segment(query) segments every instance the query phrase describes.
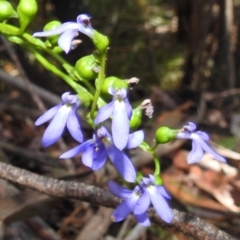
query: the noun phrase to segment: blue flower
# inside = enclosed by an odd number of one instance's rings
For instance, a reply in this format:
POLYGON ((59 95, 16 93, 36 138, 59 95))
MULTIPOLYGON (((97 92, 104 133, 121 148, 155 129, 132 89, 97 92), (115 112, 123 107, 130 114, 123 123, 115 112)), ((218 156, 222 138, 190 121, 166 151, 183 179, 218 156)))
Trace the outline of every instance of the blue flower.
POLYGON ((112 215, 112 219, 115 223, 123 220, 132 212, 139 223, 144 226, 150 226, 150 221, 147 215, 147 211, 150 205, 152 204, 159 216, 167 223, 171 223, 173 219, 172 211, 168 204, 166 200, 172 198, 168 194, 163 186, 155 185, 155 179, 153 175, 149 175, 149 178, 143 178, 139 185, 134 188, 134 190, 130 190, 121 186, 116 183, 112 181, 108 181, 108 187, 111 192, 118 197, 124 198, 123 202, 115 209, 112 215))
POLYGON ((72 46, 72 41, 78 34, 80 32, 90 37, 91 39, 93 36, 93 30, 90 21, 90 16, 89 16, 85 14, 80 14, 77 18, 76 22, 66 22, 52 30, 41 32, 37 32, 32 35, 35 37, 45 37, 62 34, 61 35, 58 40, 58 45, 67 53, 71 50, 72 46))
POLYGON ((56 142, 61 136, 66 125, 71 135, 76 141, 81 142, 83 141, 83 137, 80 126, 78 118, 76 114, 76 110, 80 105, 79 99, 78 99, 77 95, 71 95, 70 92, 67 92, 62 95, 62 103, 50 109, 41 116, 36 120, 35 125, 38 126, 52 119, 49 125, 46 129, 43 135, 42 141, 43 147, 47 147, 56 142))
POLYGON ((201 160, 204 154, 204 152, 206 152, 210 154, 217 160, 221 162, 226 162, 225 158, 220 155, 213 150, 207 143, 208 139, 209 141, 209 137, 205 132, 199 131, 193 132, 196 130, 196 126, 194 123, 190 122, 186 125, 179 132, 176 137, 186 139, 184 138, 191 139, 192 141, 192 149, 188 157, 188 163, 190 164, 195 163, 201 160))
POLYGON ((124 149, 127 144, 128 140, 129 130, 129 121, 131 117, 132 113, 132 108, 128 101, 127 96, 126 98, 127 92, 127 90, 123 88, 116 90, 114 90, 111 86, 109 89, 109 93, 113 95, 113 101, 108 104, 107 104, 99 109, 98 113, 95 120, 95 124, 98 124, 106 120, 112 116, 112 133, 113 141, 117 148, 120 150, 124 149))
MULTIPOLYGON (((83 164, 89 167, 93 170, 97 170, 104 166, 108 156, 120 174, 126 181, 130 182, 134 182, 136 178, 136 172, 134 167, 132 163, 125 153, 121 151, 113 144, 111 135, 108 132, 105 127, 100 127, 93 136, 93 139, 88 140, 76 147, 66 152, 59 157, 62 158, 70 158, 82 153, 82 160, 83 164)), ((128 140, 126 148, 130 149, 139 146, 143 140, 144 136, 143 131, 138 131, 128 136, 128 140)))

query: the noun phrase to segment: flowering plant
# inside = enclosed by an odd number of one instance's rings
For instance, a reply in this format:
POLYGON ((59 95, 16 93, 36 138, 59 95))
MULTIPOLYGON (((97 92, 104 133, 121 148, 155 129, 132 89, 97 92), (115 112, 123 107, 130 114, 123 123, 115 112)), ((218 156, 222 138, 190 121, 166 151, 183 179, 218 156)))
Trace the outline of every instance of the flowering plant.
POLYGON ((133 109, 128 99, 130 84, 139 82, 137 78, 132 78, 128 81, 114 76, 106 76, 106 69, 107 52, 109 48, 109 42, 108 37, 100 33, 93 28, 90 21, 91 17, 86 14, 80 14, 75 22, 60 23, 56 21, 48 23, 44 31, 30 35, 25 30, 37 12, 37 2, 33 0, 20 0, 17 10, 20 28, 8 24, 6 20, 11 17, 16 17, 16 11, 11 7, 8 14, 0 13, 0 32, 6 36, 9 40, 24 47, 34 55, 36 59, 47 69, 66 82, 72 89, 72 93, 66 91, 62 96, 62 102, 48 110, 36 120, 35 125, 38 126, 50 120, 50 122, 42 137, 42 146, 47 147, 55 143, 62 135, 66 127, 70 134, 80 145, 62 154, 60 158, 71 158, 82 153, 81 159, 84 165, 95 171, 103 167, 108 158, 126 183, 134 184, 133 190, 123 187, 112 181, 108 183, 109 190, 115 195, 123 199, 122 203, 113 211, 112 218, 115 222, 122 221, 132 212, 139 223, 145 226, 150 226, 150 221, 147 215, 148 208, 152 205, 164 222, 171 223, 173 216, 168 200, 171 198, 165 189, 161 178, 160 161, 155 151, 158 145, 180 138, 192 140, 192 149, 188 158, 188 163, 194 163, 200 161, 203 156, 204 152, 208 152, 218 161, 225 162, 224 158, 214 151, 207 143, 209 137, 205 132, 196 131, 196 125, 190 122, 181 129, 177 130, 163 126, 157 129, 155 143, 153 144, 144 142, 144 132, 140 130, 133 132, 132 130, 141 126, 142 112, 145 111, 147 116, 151 117, 153 110, 150 99, 145 99, 141 105, 133 109), (138 147, 152 154, 155 167, 154 172, 147 177, 137 172, 133 163, 124 150, 138 147), (61 57, 62 51, 68 53, 76 48, 79 41, 75 39, 80 32, 87 35, 94 44, 93 53, 78 60, 75 67, 71 65, 61 57), (80 118, 77 111, 80 106, 84 111, 84 115, 93 130, 93 138, 84 140, 84 135, 81 129, 80 118), (43 57, 43 53, 47 53, 64 68, 64 71, 59 68, 43 57), (106 102, 103 94, 112 94, 112 101, 106 102), (88 82, 95 79, 95 87, 88 82), (27 9, 28 3, 32 5, 32 9, 27 9), (43 41, 38 38, 46 37, 47 41, 43 41))

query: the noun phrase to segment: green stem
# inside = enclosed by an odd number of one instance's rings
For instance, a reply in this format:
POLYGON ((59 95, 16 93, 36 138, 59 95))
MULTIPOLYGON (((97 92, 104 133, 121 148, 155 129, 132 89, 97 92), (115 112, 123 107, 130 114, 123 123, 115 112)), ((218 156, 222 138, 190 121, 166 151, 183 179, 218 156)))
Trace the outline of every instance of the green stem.
POLYGON ((42 55, 35 51, 32 51, 32 52, 37 60, 48 70, 55 74, 56 75, 61 78, 70 86, 77 92, 78 92, 77 87, 78 86, 71 77, 70 77, 61 71, 54 65, 52 64, 43 57, 42 55))
POLYGON ((105 75, 106 59, 106 53, 104 53, 101 55, 100 64, 100 69, 97 80, 96 81, 96 91, 94 97, 90 114, 91 119, 94 119, 94 113, 96 109, 98 100, 100 96, 101 90, 105 79, 105 75))
POLYGON ((160 162, 157 155, 155 151, 152 151, 151 154, 152 154, 155 166, 154 176, 159 176, 160 172, 161 168, 160 170, 160 162))

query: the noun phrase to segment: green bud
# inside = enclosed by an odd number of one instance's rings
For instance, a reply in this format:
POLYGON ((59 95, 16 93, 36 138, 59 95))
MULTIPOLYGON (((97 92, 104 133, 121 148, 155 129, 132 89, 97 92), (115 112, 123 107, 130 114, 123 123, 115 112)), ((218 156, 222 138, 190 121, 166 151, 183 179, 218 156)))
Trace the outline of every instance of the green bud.
POLYGON ((134 130, 134 129, 138 128, 141 124, 142 120, 142 110, 141 106, 138 107, 133 110, 132 116, 130 120, 130 128, 134 130))
MULTIPOLYGON (((56 20, 52 21, 48 23, 44 26, 43 30, 46 31, 52 30, 61 25, 61 22, 56 20)), ((51 36, 47 37, 48 41, 52 44, 50 45, 56 45, 59 37, 59 35, 53 35, 55 36, 51 36)))
POLYGON ((17 44, 23 44, 24 42, 22 39, 16 36, 9 36, 8 39, 9 41, 17 44))
POLYGON ((31 23, 36 14, 38 10, 37 0, 20 0, 20 2, 17 8, 17 11, 20 23, 20 32, 23 32, 27 26, 31 23))
POLYGON ((100 52, 98 53, 105 53, 109 45, 109 41, 108 37, 100 33, 95 30, 94 30, 93 34, 93 38, 92 39, 96 49, 100 52))
POLYGON ((18 16, 16 12, 10 3, 6 1, 0 1, 0 22, 1 22, 9 18, 17 18, 18 16))
POLYGON ((177 130, 171 129, 168 127, 165 126, 158 128, 156 132, 156 143, 161 144, 166 143, 172 140, 176 137, 177 133, 177 130))
POLYGON ((94 69, 94 68, 97 69, 99 68, 98 62, 97 64, 95 57, 93 55, 89 55, 81 58, 76 62, 75 68, 79 76, 84 80, 91 80, 96 78, 98 74, 94 69))
POLYGON ((109 94, 109 92, 108 91, 110 86, 111 86, 116 90, 123 88, 127 89, 128 87, 128 85, 126 81, 114 76, 110 76, 105 79, 101 90, 103 94, 109 94))

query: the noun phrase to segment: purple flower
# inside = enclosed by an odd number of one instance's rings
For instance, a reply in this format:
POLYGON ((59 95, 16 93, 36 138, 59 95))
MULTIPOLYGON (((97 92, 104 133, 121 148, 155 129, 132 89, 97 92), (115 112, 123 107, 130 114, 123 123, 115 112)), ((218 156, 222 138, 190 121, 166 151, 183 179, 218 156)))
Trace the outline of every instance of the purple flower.
POLYGON ((46 37, 61 34, 61 35, 58 40, 58 44, 67 54, 73 46, 72 45, 72 40, 77 36, 79 32, 83 33, 91 38, 93 37, 93 30, 90 21, 90 16, 89 16, 85 14, 80 14, 77 18, 76 22, 66 22, 52 30, 41 32, 37 32, 32 35, 35 37, 46 37))
POLYGON ((70 92, 67 92, 62 95, 62 103, 50 109, 41 116, 36 120, 35 125, 38 126, 52 119, 49 125, 46 129, 43 135, 42 141, 43 147, 47 147, 56 142, 61 136, 66 125, 71 135, 76 141, 81 142, 83 141, 83 136, 81 131, 79 122, 78 118, 76 114, 76 110, 80 105, 79 99, 78 99, 77 95, 70 95, 70 92))
POLYGON ((112 116, 112 133, 113 141, 117 148, 120 150, 124 149, 126 146, 128 141, 129 129, 129 121, 131 117, 132 113, 132 108, 128 101, 127 96, 126 98, 127 92, 127 90, 123 88, 116 90, 114 90, 111 86, 109 89, 109 93, 114 96, 113 97, 113 101, 108 104, 107 104, 99 109, 98 113, 95 120, 95 124, 98 124, 106 120, 112 116))
POLYGON ((192 149, 188 157, 188 163, 190 164, 195 163, 201 160, 204 154, 204 152, 206 152, 210 154, 217 160, 221 162, 226 162, 225 158, 220 155, 213 150, 207 143, 208 139, 209 141, 209 137, 205 132, 199 131, 193 132, 196 130, 196 126, 194 123, 190 122, 189 121, 188 125, 185 125, 182 130, 178 133, 176 137, 185 139, 183 138, 191 139, 192 141, 192 149))
POLYGON ((108 181, 108 187, 111 192, 118 197, 124 198, 123 202, 115 209, 112 215, 112 219, 115 223, 123 220, 132 212, 139 223, 145 226, 149 226, 150 222, 147 215, 147 211, 151 203, 152 204, 159 216, 166 222, 171 223, 173 219, 172 211, 168 204, 166 200, 172 198, 168 194, 163 186, 155 185, 155 179, 153 175, 149 175, 149 178, 143 178, 139 185, 134 188, 134 190, 130 190, 121 186, 116 183, 112 181, 108 181))
MULTIPOLYGON (((59 157, 62 158, 70 158, 82 153, 82 160, 83 164, 89 167, 93 170, 97 170, 104 166, 108 156, 120 174, 126 181, 130 182, 134 182, 136 178, 136 172, 134 167, 132 163, 125 153, 119 150, 113 143, 112 138, 108 131, 107 131, 105 127, 100 127, 93 136, 93 139, 86 141, 82 144, 66 152, 59 157)), ((144 136, 143 131, 137 131, 127 136, 128 140, 126 148, 130 149, 139 146, 143 140, 144 136)))

